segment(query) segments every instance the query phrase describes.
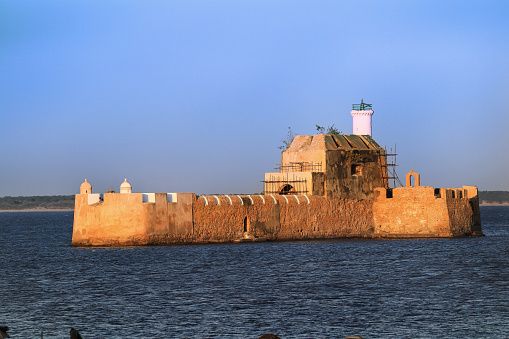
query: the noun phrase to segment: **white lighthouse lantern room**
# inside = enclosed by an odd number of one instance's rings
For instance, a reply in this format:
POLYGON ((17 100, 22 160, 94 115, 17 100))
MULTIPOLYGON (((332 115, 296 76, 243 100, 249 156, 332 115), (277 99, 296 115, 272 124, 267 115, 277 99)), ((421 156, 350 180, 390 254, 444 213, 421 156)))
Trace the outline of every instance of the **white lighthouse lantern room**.
POLYGON ((360 104, 353 104, 352 111, 350 112, 353 118, 353 135, 367 135, 372 136, 372 116, 374 112, 372 109, 372 104, 367 104, 363 102, 362 98, 360 104))

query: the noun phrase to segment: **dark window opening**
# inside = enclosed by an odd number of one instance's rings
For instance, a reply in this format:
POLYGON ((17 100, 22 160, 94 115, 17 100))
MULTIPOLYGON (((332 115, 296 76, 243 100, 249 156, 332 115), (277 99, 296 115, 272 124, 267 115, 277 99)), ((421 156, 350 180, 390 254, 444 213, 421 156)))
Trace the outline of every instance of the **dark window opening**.
POLYGON ((451 191, 451 196, 454 200, 455 196, 455 191, 453 191, 455 190, 451 191))
POLYGON ((357 164, 352 164, 351 167, 351 173, 352 177, 354 175, 361 176, 362 174, 362 166, 357 164))
POLYGON ((463 193, 464 192, 460 191, 458 193, 458 198, 463 198, 463 193))
POLYGON ((387 189, 386 192, 386 198, 393 198, 393 190, 391 189, 387 189))
POLYGON ((441 193, 440 188, 435 188, 434 190, 434 194, 436 198, 441 198, 441 193))
POLYGON ((279 194, 281 195, 292 194, 296 191, 295 190, 292 185, 287 184, 281 189, 279 194))

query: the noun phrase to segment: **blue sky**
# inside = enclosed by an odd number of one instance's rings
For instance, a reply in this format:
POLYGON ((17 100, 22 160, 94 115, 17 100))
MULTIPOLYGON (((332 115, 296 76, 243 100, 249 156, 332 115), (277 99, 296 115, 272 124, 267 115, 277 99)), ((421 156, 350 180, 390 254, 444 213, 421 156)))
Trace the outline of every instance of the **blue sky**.
POLYGON ((362 99, 374 105, 373 136, 381 146, 397 147, 400 178, 414 167, 424 185, 439 187, 478 186, 480 190, 509 190, 509 1, 192 1, 1 1, 0 13, 0 196, 75 194, 86 177, 97 193, 118 187, 126 177, 136 192, 250 193, 262 191, 263 174, 280 162, 280 146, 289 126, 298 134, 315 134, 315 125, 333 125, 346 134, 352 133, 351 106, 362 99))

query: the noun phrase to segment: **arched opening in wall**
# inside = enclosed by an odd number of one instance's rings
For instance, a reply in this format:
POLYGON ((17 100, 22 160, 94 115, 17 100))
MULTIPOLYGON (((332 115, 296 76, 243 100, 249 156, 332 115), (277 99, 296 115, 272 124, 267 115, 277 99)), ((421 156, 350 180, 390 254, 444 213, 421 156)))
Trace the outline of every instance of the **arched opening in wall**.
POLYGON ((249 232, 249 220, 246 216, 244 219, 244 229, 243 231, 244 233, 249 232))
POLYGON ((294 187, 288 184, 281 189, 279 193, 280 195, 293 194, 295 193, 295 191, 294 187))
POLYGON ((409 182, 410 186, 414 186, 415 188, 415 174, 414 176, 413 174, 409 176, 409 182))
POLYGON ((414 172, 412 167, 412 171, 406 174, 406 187, 419 187, 420 185, 420 176, 419 174, 414 172), (414 182, 412 185, 412 178, 413 177, 414 182))

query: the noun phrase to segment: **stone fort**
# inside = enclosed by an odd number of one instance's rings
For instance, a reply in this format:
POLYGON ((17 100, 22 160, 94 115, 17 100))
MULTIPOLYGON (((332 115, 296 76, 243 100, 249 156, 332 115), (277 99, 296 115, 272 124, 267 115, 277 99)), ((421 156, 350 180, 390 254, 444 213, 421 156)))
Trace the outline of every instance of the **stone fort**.
POLYGON ((265 173, 263 195, 197 195, 193 193, 133 193, 131 186, 126 179, 120 186, 120 193, 109 191, 103 194, 92 193, 92 186, 86 179, 75 198, 74 223, 72 241, 73 246, 122 246, 233 242, 304 240, 313 239, 358 238, 404 238, 482 236, 477 186, 465 186, 458 188, 437 188, 420 185, 420 175, 413 170, 406 175, 405 186, 395 188, 397 177, 392 160, 395 155, 379 146, 372 137, 372 106, 361 101, 350 112, 353 118, 353 135, 329 134, 297 135, 281 156, 281 163, 273 173, 265 173))

